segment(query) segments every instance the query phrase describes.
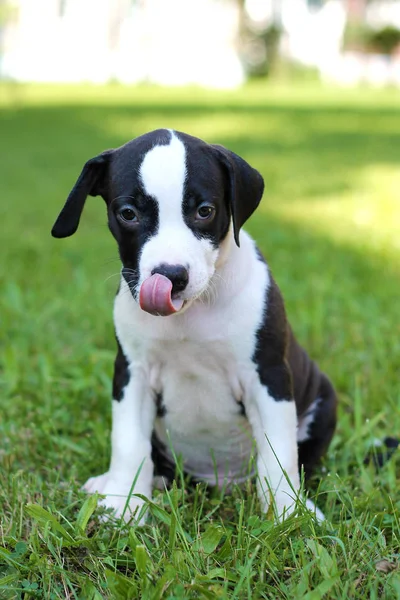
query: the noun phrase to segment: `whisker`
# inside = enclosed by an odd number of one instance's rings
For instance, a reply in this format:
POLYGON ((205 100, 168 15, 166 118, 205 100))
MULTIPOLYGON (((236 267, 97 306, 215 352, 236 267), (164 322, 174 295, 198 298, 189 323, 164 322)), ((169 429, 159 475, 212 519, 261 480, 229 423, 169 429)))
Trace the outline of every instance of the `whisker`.
POLYGON ((137 275, 137 271, 133 269, 129 268, 124 268, 123 270, 125 274, 128 274, 137 275))
POLYGON ((114 273, 108 276, 104 281, 105 283, 111 279, 112 278, 116 276, 120 276, 122 274, 119 272, 115 273, 114 273))
POLYGON ((227 280, 219 273, 215 272, 210 280, 215 283, 217 282, 214 280, 218 280, 226 284, 227 282, 227 280))
POLYGON ((132 270, 131 271, 134 276, 135 274, 135 279, 125 280, 126 286, 120 293, 125 294, 129 292, 136 298, 138 297, 138 285, 137 283, 133 285, 131 285, 135 282, 136 278, 136 272, 132 270))

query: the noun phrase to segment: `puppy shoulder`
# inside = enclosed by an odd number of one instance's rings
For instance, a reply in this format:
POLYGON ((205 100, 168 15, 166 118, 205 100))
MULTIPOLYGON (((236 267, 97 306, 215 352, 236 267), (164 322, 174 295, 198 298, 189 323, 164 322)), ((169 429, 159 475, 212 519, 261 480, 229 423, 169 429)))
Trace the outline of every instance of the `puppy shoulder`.
POLYGON ((267 270, 267 281, 263 291, 264 295, 263 312, 256 335, 256 346, 254 356, 254 361, 258 364, 266 365, 271 364, 279 364, 286 360, 287 356, 289 340, 289 328, 283 298, 279 288, 268 266, 266 261, 258 247, 254 247, 258 262, 267 270))

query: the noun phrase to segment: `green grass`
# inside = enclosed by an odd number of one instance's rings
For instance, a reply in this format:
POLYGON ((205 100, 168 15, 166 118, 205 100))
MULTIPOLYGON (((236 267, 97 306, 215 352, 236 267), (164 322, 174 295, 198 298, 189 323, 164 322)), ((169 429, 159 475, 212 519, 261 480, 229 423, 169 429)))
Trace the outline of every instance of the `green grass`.
POLYGON ((233 93, 112 87, 0 87, 0 213, 2 236, 0 271, 1 280, 0 541, 0 598, 120 598, 224 598, 241 599, 400 598, 400 452, 377 473, 362 461, 374 438, 400 434, 400 163, 400 95, 394 91, 335 91, 319 88, 267 87, 259 85, 233 93), (78 234, 65 242, 50 238, 50 228, 85 159, 157 126, 173 127, 225 145, 240 154, 261 171, 267 184, 263 206, 247 226, 259 243, 284 294, 289 317, 301 342, 333 379, 341 396, 339 426, 325 462, 326 471, 313 491, 328 520, 320 527, 303 511, 278 526, 260 514, 252 484, 231 494, 179 487, 156 496, 149 523, 142 529, 98 523, 95 502, 78 491, 87 477, 107 470, 109 458, 110 385, 114 355, 112 304, 118 280, 117 250, 107 230, 103 200, 90 198, 78 234))

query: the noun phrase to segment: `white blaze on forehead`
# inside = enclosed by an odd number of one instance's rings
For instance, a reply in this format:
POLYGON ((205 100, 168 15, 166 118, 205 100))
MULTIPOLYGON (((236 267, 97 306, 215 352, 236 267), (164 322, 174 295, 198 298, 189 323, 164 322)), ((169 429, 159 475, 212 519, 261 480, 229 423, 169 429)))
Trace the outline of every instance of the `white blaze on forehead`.
POLYGON ((140 169, 140 175, 145 192, 155 198, 159 206, 159 213, 160 223, 177 219, 182 217, 182 205, 186 173, 185 148, 182 142, 171 131, 171 142, 167 145, 158 145, 151 149, 145 156, 140 169))
POLYGON ((183 293, 188 300, 200 295, 206 288, 214 272, 214 266, 218 253, 208 239, 199 239, 185 221, 182 208, 186 174, 186 155, 185 146, 172 131, 169 145, 159 145, 152 148, 145 156, 141 165, 139 173, 145 193, 152 196, 157 203, 159 215, 157 232, 153 235, 149 236, 142 248, 139 264, 140 278, 140 287, 150 277, 156 267, 162 264, 183 265, 187 268, 189 275, 189 282, 183 293))

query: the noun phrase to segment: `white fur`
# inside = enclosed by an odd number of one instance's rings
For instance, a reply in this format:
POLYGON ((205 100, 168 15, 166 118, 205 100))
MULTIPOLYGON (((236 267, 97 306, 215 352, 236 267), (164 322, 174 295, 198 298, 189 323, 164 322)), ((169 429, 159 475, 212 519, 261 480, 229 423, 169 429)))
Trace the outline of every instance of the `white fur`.
POLYGON ((106 496, 103 506, 114 509, 116 518, 124 515, 127 522, 143 504, 143 499, 132 496, 126 505, 133 481, 137 478, 133 493, 151 497, 153 473, 153 465, 151 459, 151 444, 150 440, 156 411, 145 375, 138 365, 137 369, 132 363, 130 370, 131 377, 121 400, 112 402, 112 455, 109 471, 98 477, 89 479, 83 488, 89 492, 96 491, 106 496))
POLYGON ((296 435, 297 421, 295 402, 282 399, 274 399, 269 393, 267 388, 258 383, 252 397, 246 407, 249 420, 253 428, 253 433, 257 444, 258 454, 257 464, 258 476, 258 485, 260 500, 265 512, 268 508, 271 500, 271 494, 274 498, 274 508, 278 517, 284 513, 289 514, 293 510, 300 485, 298 470, 298 455, 296 435))
MULTIPOLYGON (((268 276, 266 265, 257 260, 254 244, 247 234, 241 233, 241 249, 229 242, 230 250, 224 264, 219 267, 212 303, 200 298, 185 312, 169 317, 155 317, 141 310, 122 279, 120 291, 115 300, 114 315, 117 336, 130 365, 132 376, 121 403, 114 403, 113 416, 112 457, 109 475, 111 482, 100 480, 98 486, 92 483, 91 488, 110 495, 104 502, 121 514, 132 482, 143 459, 148 468, 142 468, 133 491, 151 497, 150 434, 151 408, 154 404, 152 393, 162 391, 167 417, 156 420, 156 430, 160 438, 173 447, 176 454, 182 454, 184 467, 189 473, 211 483, 239 482, 249 475, 248 466, 256 442, 260 500, 265 511, 269 504, 269 487, 273 492, 278 515, 292 510, 299 485, 297 470, 296 419, 294 402, 276 401, 270 397, 266 388, 261 386, 252 358, 256 333, 262 317, 268 276), (241 400, 245 405, 251 429, 246 428, 245 420, 239 416, 235 401, 241 400), (138 378, 143 386, 133 383, 138 378)), ((140 502, 133 500, 130 506, 132 512, 140 502)))
MULTIPOLYGON (((155 317, 141 310, 123 278, 114 306, 114 320, 117 337, 130 366, 131 377, 122 400, 113 404, 112 458, 109 473, 88 481, 86 489, 106 494, 105 504, 121 515, 133 480, 137 476, 134 492, 151 497, 152 465, 150 439, 154 425, 161 440, 182 456, 184 468, 193 475, 212 483, 228 483, 242 480, 248 474, 248 465, 256 445, 260 500, 265 511, 269 505, 269 488, 273 492, 278 515, 292 510, 299 483, 297 468, 296 413, 294 400, 274 399, 261 384, 253 361, 256 333, 262 321, 269 275, 266 265, 258 260, 254 241, 242 231, 240 249, 234 244, 232 230, 217 251, 208 241, 197 239, 182 219, 182 205, 185 170, 185 149, 180 141, 173 135, 170 145, 154 147, 145 157, 140 172, 144 188, 158 201, 160 222, 158 232, 145 243, 140 260, 140 284, 159 263, 189 264, 189 284, 184 293, 188 301, 186 309, 167 317, 155 317), (163 419, 155 419, 154 394, 161 391, 167 414, 163 419), (248 416, 248 423, 239 413, 237 401, 243 402, 248 416)), ((133 497, 129 505, 128 518, 142 502, 133 497)))

